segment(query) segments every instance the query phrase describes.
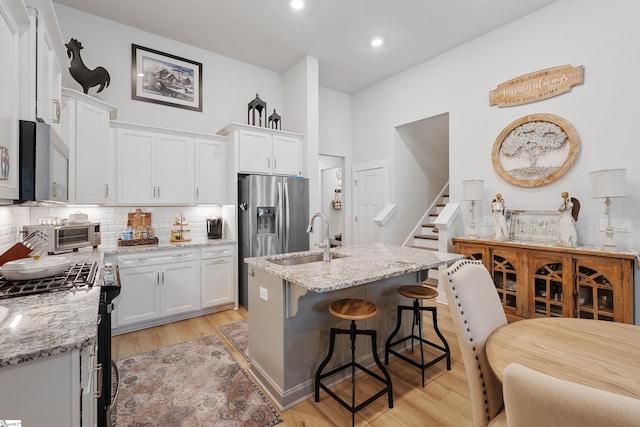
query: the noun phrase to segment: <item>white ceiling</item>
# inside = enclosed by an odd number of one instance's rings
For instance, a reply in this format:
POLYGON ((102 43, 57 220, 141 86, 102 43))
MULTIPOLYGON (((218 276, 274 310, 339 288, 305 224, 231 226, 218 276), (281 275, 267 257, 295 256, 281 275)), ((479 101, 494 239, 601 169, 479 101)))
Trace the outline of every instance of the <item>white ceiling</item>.
POLYGON ((306 7, 299 12, 288 7, 289 0, 181 0, 177 2, 162 0, 55 0, 55 2, 194 46, 278 72, 283 72, 307 55, 318 58, 320 86, 351 94, 409 68, 551 3, 555 0, 305 0, 306 7), (388 41, 380 48, 372 48, 367 42, 375 35, 383 35, 388 41))

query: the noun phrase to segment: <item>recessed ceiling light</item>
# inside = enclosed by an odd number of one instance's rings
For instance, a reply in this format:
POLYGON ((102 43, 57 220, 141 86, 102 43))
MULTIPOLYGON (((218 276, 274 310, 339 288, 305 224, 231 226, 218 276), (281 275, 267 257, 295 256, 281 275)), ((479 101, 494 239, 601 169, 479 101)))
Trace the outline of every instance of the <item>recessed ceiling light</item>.
POLYGON ((384 39, 380 37, 376 37, 372 39, 370 43, 372 47, 378 47, 382 45, 384 43, 384 39))
POLYGON ((301 9, 304 7, 304 3, 303 0, 292 0, 290 3, 291 7, 297 10, 301 9))

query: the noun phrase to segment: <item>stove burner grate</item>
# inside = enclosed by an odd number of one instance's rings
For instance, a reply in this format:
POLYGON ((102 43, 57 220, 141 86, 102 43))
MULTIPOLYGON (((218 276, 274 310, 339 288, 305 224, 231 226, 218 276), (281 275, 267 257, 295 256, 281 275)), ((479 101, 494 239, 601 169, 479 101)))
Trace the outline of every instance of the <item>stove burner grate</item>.
POLYGON ((34 294, 68 290, 87 289, 92 287, 95 281, 99 265, 95 262, 79 262, 74 264, 64 272, 58 275, 44 278, 19 281, 12 281, 0 276, 0 299, 30 295, 34 294))

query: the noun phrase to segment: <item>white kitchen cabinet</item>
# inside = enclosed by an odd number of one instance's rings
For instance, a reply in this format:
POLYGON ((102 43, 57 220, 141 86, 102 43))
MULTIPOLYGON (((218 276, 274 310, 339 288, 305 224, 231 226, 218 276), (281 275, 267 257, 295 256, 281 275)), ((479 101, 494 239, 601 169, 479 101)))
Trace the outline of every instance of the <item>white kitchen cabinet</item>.
POLYGON ((89 346, 80 350, 75 350, 0 368, 0 408, 3 419, 21 420, 23 426, 75 427, 95 425, 95 397, 97 381, 89 381, 90 378, 95 380, 93 365, 94 358, 89 346))
POLYGON ((119 328, 127 325, 149 321, 163 317, 194 311, 200 308, 200 299, 198 259, 198 252, 194 249, 145 252, 135 254, 119 255, 117 258, 122 286, 120 299, 117 305, 117 324, 119 328))
POLYGON ((227 182, 231 179, 229 176, 231 169, 229 152, 226 141, 212 140, 197 138, 195 141, 195 181, 196 189, 195 202, 198 204, 227 204, 229 199, 229 194, 227 182))
POLYGON ((110 141, 110 120, 116 118, 116 107, 95 98, 71 89, 63 88, 63 124, 61 130, 61 136, 68 146, 70 151, 70 203, 83 204, 111 204, 115 199, 114 177, 112 173, 115 165, 111 158, 110 141))
POLYGON ((194 139, 189 137, 127 128, 117 128, 116 137, 117 204, 126 205, 177 205, 194 204, 194 139))
POLYGON ((22 79, 20 83, 21 101, 20 113, 21 119, 50 123, 54 129, 59 132, 59 124, 61 116, 61 90, 62 70, 67 68, 68 62, 62 37, 52 3, 47 0, 25 0, 31 23, 28 30, 22 33, 20 42, 22 53, 20 65, 22 79))
POLYGON ((217 133, 232 137, 236 148, 237 158, 236 162, 238 173, 252 173, 282 175, 288 176, 293 175, 302 175, 303 170, 302 153, 303 135, 271 129, 233 123, 217 133))
POLYGON ((201 303, 202 307, 213 307, 234 302, 234 274, 235 270, 234 255, 234 245, 223 245, 203 248, 201 250, 201 292, 202 296, 201 303))
POLYGON ((19 0, 0 0, 0 52, 3 52, 3 57, 0 63, 0 112, 0 199, 11 200, 18 198, 19 183, 18 178, 18 129, 17 125, 19 114, 19 83, 22 77, 19 70, 20 50, 20 35, 21 29, 29 25, 30 21, 24 4, 19 0))

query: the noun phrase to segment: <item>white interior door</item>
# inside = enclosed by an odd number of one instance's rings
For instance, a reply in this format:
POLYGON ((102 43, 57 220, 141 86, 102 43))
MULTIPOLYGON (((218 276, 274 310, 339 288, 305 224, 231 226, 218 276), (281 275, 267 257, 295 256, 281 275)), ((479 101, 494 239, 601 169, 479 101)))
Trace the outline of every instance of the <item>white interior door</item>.
POLYGON ((356 170, 354 183, 356 206, 356 213, 354 227, 354 244, 365 244, 377 242, 382 242, 382 235, 380 227, 374 221, 374 219, 384 206, 385 195, 384 171, 383 167, 375 167, 375 168, 356 170))

